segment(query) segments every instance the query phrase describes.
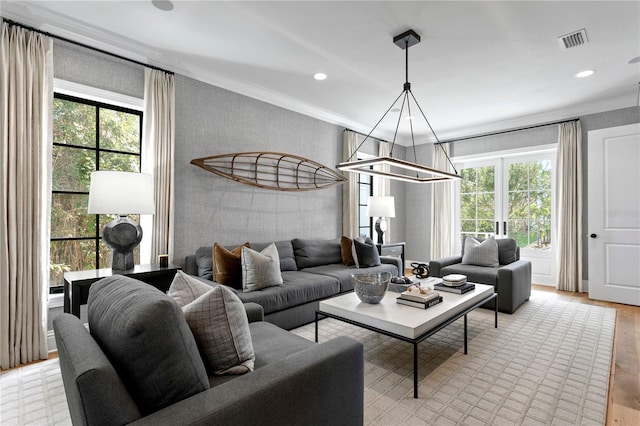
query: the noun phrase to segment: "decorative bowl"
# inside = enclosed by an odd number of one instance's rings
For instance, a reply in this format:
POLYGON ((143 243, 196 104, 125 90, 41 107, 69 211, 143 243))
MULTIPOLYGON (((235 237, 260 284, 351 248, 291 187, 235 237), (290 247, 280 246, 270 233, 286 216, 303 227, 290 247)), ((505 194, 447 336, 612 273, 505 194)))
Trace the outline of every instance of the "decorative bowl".
POLYGON ((355 283, 354 290, 359 299, 364 303, 375 304, 379 303, 383 298, 388 288, 391 277, 390 272, 383 272, 381 273, 355 273, 351 275, 355 283))

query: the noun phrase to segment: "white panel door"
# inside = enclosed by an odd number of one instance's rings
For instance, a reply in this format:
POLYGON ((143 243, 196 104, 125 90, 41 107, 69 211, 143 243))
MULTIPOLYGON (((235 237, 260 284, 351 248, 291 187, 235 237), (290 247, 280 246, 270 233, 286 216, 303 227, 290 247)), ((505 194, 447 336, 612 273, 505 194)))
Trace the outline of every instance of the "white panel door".
POLYGON ((629 125, 592 131, 588 135, 588 260, 589 298, 640 306, 640 124, 629 125))

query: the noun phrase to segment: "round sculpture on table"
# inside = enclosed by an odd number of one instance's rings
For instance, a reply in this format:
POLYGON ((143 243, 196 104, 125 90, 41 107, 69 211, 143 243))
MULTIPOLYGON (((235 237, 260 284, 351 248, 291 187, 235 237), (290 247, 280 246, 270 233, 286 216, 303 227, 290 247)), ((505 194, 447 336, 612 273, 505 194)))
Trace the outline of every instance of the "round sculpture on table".
POLYGON ((387 272, 383 272, 379 273, 355 273, 351 275, 355 282, 354 291, 359 299, 364 303, 375 304, 380 303, 384 296, 388 288, 391 277, 391 273, 387 272))

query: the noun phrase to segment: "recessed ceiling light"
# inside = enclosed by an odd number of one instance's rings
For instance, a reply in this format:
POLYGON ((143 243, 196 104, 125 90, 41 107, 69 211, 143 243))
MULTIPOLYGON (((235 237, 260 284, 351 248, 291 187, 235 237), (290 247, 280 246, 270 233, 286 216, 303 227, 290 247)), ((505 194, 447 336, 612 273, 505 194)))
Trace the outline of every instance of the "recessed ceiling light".
POLYGON ((152 0, 152 4, 157 8, 160 10, 165 11, 171 11, 174 7, 173 3, 169 0, 152 0))
POLYGON ((593 70, 587 70, 579 72, 574 76, 577 78, 582 78, 590 76, 594 74, 596 72, 593 70))
POLYGON ((327 79, 327 75, 324 73, 320 72, 315 74, 314 75, 314 79, 321 81, 327 79))
POLYGON ((635 57, 628 61, 629 65, 630 64, 640 63, 640 56, 636 56, 638 57, 635 57))
POLYGON ((406 115, 405 119, 411 121, 412 119, 413 121, 415 117, 411 115, 407 116, 406 115))
POLYGON ((401 111, 400 108, 394 108, 390 110, 390 112, 395 113, 397 113, 401 111))

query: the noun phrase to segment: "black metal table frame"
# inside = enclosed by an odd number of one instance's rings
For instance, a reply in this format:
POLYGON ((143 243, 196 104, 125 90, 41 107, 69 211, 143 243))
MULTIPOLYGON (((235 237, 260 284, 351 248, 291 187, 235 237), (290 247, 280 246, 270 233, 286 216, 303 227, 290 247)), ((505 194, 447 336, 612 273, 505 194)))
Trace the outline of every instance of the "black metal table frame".
POLYGON ((497 293, 494 293, 434 327, 416 338, 410 338, 390 332, 356 321, 318 310, 315 314, 315 341, 318 342, 318 322, 321 317, 328 317, 379 333, 406 342, 413 344, 413 360, 414 366, 413 370, 414 392, 414 398, 418 398, 418 344, 457 320, 464 315, 464 354, 467 354, 468 345, 467 320, 467 314, 495 298, 495 328, 498 328, 498 304, 497 293))

